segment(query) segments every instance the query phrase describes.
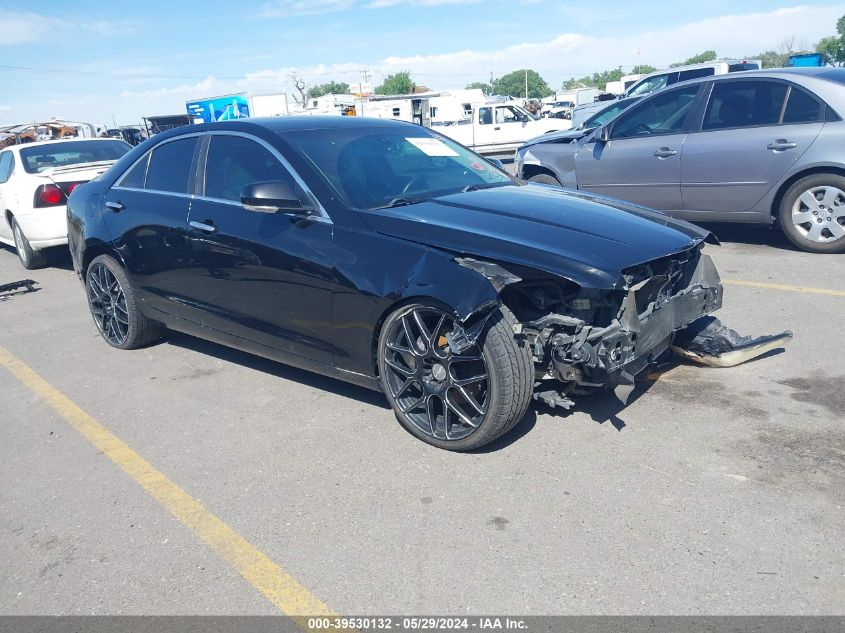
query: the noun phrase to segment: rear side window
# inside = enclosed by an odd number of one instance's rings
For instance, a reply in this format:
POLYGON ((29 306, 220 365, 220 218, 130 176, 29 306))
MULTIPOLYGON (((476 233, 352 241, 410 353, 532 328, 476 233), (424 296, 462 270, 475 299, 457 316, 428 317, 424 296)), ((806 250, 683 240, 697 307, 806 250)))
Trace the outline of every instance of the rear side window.
POLYGON ((266 181, 283 180, 296 188, 291 176, 275 156, 259 143, 243 137, 227 135, 213 135, 210 141, 206 166, 205 195, 208 197, 240 202, 242 189, 249 184, 266 181))
POLYGON ((710 130, 778 124, 788 86, 782 83, 767 81, 724 81, 715 83, 705 114, 703 129, 710 130))
POLYGON ((8 151, 0 154, 0 184, 8 182, 11 176, 14 166, 14 158, 12 152, 8 151))
POLYGON ((118 182, 118 186, 123 187, 136 188, 140 189, 144 187, 146 172, 149 159, 149 153, 147 153, 131 170, 124 175, 122 179, 118 182))
POLYGON ((187 193, 191 168, 198 137, 191 137, 164 143, 152 150, 146 178, 146 189, 177 193, 187 193))
POLYGON ((793 86, 790 91, 783 117, 783 123, 802 123, 817 122, 822 120, 824 116, 824 106, 816 99, 804 91, 793 86))

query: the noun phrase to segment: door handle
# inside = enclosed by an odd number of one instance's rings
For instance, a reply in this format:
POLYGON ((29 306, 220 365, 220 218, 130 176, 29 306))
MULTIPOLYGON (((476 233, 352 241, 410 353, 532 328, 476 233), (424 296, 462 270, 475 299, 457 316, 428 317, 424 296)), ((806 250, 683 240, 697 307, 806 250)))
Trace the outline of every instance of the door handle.
POLYGON ((497 126, 498 127, 494 127, 494 130, 500 130, 501 128, 497 126))
POLYGON ((216 227, 208 220, 204 222, 194 221, 190 221, 189 224, 191 227, 208 233, 212 233, 216 231, 216 227))
POLYGON ((672 150, 667 147, 662 147, 655 151, 653 155, 659 158, 667 158, 673 156, 677 154, 677 150, 672 150))
POLYGON ((797 143, 789 141, 785 139, 777 139, 776 141, 767 145, 767 150, 779 151, 783 151, 788 149, 792 149, 797 147, 797 143))
POLYGON ((105 206, 111 209, 116 213, 121 211, 125 209, 125 205, 119 201, 106 201, 105 206))

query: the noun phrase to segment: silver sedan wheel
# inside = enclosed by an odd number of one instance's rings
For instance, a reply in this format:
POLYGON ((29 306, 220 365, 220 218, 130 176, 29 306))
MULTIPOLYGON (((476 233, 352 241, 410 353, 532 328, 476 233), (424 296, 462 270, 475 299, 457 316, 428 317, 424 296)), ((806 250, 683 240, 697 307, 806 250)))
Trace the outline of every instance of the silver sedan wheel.
POLYGON ((14 226, 14 240, 17 252, 24 265, 28 264, 28 253, 25 247, 25 241, 17 222, 13 222, 14 226))
POLYGON ((792 222, 799 234, 809 241, 820 243, 829 243, 845 237, 845 192, 834 186, 818 186, 810 189, 801 194, 793 205, 791 216, 792 222))

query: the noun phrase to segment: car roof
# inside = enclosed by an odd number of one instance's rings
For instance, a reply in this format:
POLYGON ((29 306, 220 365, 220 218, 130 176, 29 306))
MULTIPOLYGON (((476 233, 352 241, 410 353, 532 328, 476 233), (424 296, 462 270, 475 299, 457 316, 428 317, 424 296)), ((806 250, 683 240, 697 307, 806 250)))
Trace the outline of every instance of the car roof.
POLYGON ((758 70, 750 70, 718 75, 707 76, 676 83, 663 89, 673 88, 677 86, 688 85, 710 81, 728 81, 751 77, 756 78, 777 78, 794 80, 801 77, 825 80, 845 84, 845 68, 829 67, 796 67, 792 68, 778 68, 758 70))

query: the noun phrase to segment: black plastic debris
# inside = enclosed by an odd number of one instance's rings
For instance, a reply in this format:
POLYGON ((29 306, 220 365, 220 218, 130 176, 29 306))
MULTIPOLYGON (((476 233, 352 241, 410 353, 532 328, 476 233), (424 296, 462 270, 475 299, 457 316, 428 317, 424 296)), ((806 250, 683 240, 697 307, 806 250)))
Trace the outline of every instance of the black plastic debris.
POLYGON ((672 349, 681 356, 700 364, 715 367, 730 367, 749 361, 786 344, 794 336, 790 330, 778 334, 755 337, 742 335, 722 324, 719 319, 711 316, 705 316, 695 321, 685 328, 676 333, 672 349))
POLYGON ((34 286, 38 283, 30 279, 26 279, 18 281, 0 285, 0 298, 7 298, 11 295, 16 293, 19 291, 30 292, 34 292, 37 290, 34 286))

